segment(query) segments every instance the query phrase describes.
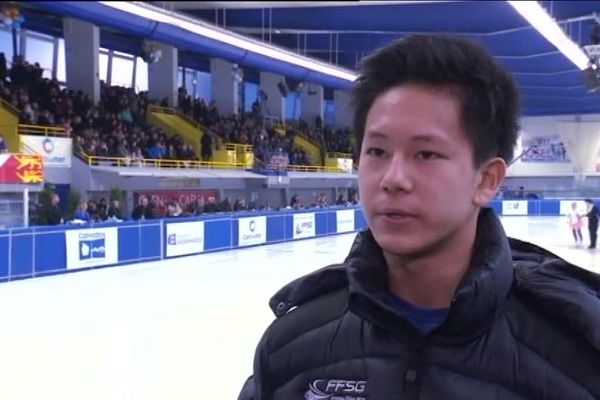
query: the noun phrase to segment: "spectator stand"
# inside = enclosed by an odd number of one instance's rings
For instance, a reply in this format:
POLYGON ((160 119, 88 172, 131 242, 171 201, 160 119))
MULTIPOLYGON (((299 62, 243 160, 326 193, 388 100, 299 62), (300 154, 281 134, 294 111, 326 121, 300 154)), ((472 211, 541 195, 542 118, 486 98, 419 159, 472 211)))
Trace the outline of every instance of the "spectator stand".
POLYGON ((19 152, 18 124, 19 120, 19 111, 11 104, 3 99, 0 99, 0 132, 8 146, 9 152, 19 152))
POLYGON ((337 169, 341 172, 352 173, 353 171, 353 162, 352 155, 347 153, 329 152, 331 153, 326 153, 325 166, 337 169))
POLYGON ((150 104, 146 114, 148 123, 165 131, 173 135, 181 135, 187 143, 191 144, 195 154, 197 155, 201 154, 201 143, 204 132, 200 124, 184 114, 172 108, 158 106, 150 104))

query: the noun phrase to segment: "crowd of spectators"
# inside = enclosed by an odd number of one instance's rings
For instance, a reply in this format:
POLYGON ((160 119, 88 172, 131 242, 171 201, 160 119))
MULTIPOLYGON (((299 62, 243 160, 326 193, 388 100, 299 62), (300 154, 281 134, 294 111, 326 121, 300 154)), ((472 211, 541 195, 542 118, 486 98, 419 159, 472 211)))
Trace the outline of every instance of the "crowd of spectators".
MULTIPOLYGON (((253 146, 255 157, 268 167, 274 159, 276 166, 281 166, 282 154, 285 160, 284 164, 309 165, 314 163, 303 149, 294 145, 294 134, 299 131, 324 146, 324 150, 330 152, 352 152, 349 129, 335 131, 318 118, 312 128, 304 121, 299 121, 293 129, 283 133, 277 130, 263 117, 259 103, 255 103, 251 112, 228 116, 220 115, 214 101, 207 103, 201 98, 191 98, 183 87, 179 89, 179 109, 207 129, 201 143, 202 153, 197 155, 191 146, 179 135, 169 136, 161 130, 146 123, 146 112, 148 105, 153 103, 146 92, 135 93, 134 89, 108 85, 101 81, 101 99, 95 106, 89 96, 81 91, 71 90, 61 86, 58 81, 42 78, 43 70, 37 63, 31 64, 18 56, 11 69, 3 73, 0 64, 0 96, 20 111, 20 122, 25 124, 61 126, 73 136, 74 152, 82 155, 125 158, 131 160, 132 165, 141 164, 143 159, 211 160, 214 148, 219 148, 225 143, 247 144, 253 146)), ((4 58, 0 52, 0 61, 4 58)))
POLYGON ((10 82, 5 79, 0 80, 0 96, 20 111, 19 120, 23 124, 60 126, 73 136, 74 144, 74 151, 82 155, 129 158, 133 160, 142 158, 155 159, 161 158, 191 160, 196 158, 193 148, 178 135, 169 137, 161 130, 146 123, 146 110, 149 103, 147 91, 136 94, 133 89, 107 85, 101 81, 101 101, 95 106, 88 95, 82 92, 61 88, 59 81, 42 78, 42 68, 37 64, 31 64, 18 57, 9 73, 10 82))

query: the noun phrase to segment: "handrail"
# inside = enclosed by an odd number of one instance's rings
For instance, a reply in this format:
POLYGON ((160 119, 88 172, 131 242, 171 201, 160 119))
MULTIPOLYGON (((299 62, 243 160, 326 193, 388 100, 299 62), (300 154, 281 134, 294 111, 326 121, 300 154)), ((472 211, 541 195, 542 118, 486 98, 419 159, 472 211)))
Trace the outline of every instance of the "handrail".
POLYGON ((82 154, 89 166, 96 166, 102 163, 109 163, 113 166, 120 167, 143 167, 166 168, 215 169, 230 169, 234 168, 239 169, 244 169, 248 168, 247 163, 234 163, 222 162, 204 161, 190 160, 168 159, 133 159, 129 157, 115 157, 93 156, 82 154))
POLYGON ((286 168, 287 171, 298 172, 320 172, 337 173, 341 173, 339 172, 346 173, 337 167, 323 166, 319 166, 297 165, 288 165, 286 168))
POLYGON ((326 154, 326 158, 343 158, 350 159, 352 158, 352 154, 348 153, 334 152, 327 152, 326 154))
POLYGON ((4 109, 5 108, 16 116, 20 115, 19 114, 19 110, 10 103, 4 100, 5 99, 0 99, 0 107, 1 105, 4 109))
POLYGON ((148 111, 151 112, 161 113, 178 116, 197 129, 204 131, 206 129, 202 125, 189 116, 183 113, 176 109, 168 107, 164 107, 151 104, 148 107, 148 111))
POLYGON ((29 134, 41 136, 51 136, 66 137, 70 137, 70 136, 63 127, 53 126, 30 125, 24 124, 18 124, 17 130, 19 134, 29 134))

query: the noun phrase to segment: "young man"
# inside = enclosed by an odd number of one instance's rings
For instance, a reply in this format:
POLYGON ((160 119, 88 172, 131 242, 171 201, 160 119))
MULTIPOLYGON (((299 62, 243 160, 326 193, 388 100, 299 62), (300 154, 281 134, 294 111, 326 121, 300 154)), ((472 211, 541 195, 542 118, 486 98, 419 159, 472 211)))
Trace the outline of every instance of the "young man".
POLYGON ((513 78, 480 47, 466 40, 436 35, 415 35, 390 44, 365 60, 355 87, 355 129, 360 147, 359 191, 369 230, 359 233, 345 262, 316 272, 291 283, 274 296, 270 304, 278 318, 266 331, 257 349, 253 376, 246 384, 240 398, 260 400, 325 399, 424 399, 600 399, 600 276, 576 267, 537 246, 507 238, 498 219, 486 205, 503 181, 518 133, 518 94, 513 78))

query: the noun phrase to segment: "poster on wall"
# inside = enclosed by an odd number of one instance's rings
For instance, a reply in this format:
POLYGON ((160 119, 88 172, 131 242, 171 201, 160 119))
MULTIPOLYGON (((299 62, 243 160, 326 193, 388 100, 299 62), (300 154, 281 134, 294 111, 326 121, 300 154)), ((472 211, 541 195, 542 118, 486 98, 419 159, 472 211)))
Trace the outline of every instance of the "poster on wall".
POLYGON ((58 168, 71 168, 72 146, 72 138, 42 136, 20 135, 21 143, 21 152, 28 154, 37 154, 41 156, 45 167, 58 168))
POLYGON ((555 136, 525 137, 522 138, 522 143, 523 155, 521 159, 524 162, 570 162, 563 142, 559 135, 555 136))
POLYGON ((524 200, 516 200, 512 201, 508 200, 504 200, 502 203, 502 215, 528 215, 528 201, 524 200))
POLYGON ((265 216, 258 216, 260 217, 240 218, 238 220, 238 247, 262 244, 266 242, 267 236, 267 225, 265 216))
POLYGON ((293 214, 293 238, 296 239, 314 237, 316 233, 315 224, 315 213, 303 213, 299 214, 293 214))
POLYGON ((166 252, 165 250, 166 257, 170 257, 195 254, 200 253, 204 251, 204 221, 194 221, 190 222, 166 223, 166 252))
POLYGON ((118 234, 116 226, 115 228, 81 229, 83 230, 65 230, 67 265, 67 269, 75 269, 114 264, 118 263, 118 234))
POLYGON ((158 216, 163 216, 166 211, 166 203, 170 201, 177 201, 184 212, 191 212, 193 208, 196 208, 197 204, 201 202, 207 203, 209 197, 214 197, 218 201, 218 191, 214 190, 144 190, 134 192, 134 204, 138 204, 138 198, 142 195, 146 196, 154 206, 154 213, 158 216))

